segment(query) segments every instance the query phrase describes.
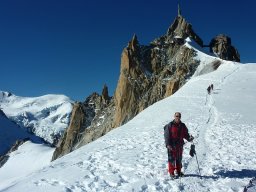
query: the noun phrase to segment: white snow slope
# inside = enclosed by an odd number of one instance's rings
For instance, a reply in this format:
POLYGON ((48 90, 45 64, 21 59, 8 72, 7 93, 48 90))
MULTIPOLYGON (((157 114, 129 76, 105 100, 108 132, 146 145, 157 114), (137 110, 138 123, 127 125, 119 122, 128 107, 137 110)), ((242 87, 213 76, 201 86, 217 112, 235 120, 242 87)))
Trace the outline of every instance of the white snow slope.
POLYGON ((30 129, 34 134, 42 138, 50 143, 54 143, 54 136, 61 134, 67 128, 69 121, 70 114, 72 110, 72 101, 67 97, 63 95, 47 95, 39 97, 22 97, 16 96, 7 92, 0 91, 0 106, 6 115, 9 119, 15 122, 22 127, 26 127, 30 129))
MULTIPOLYGON (((36 170, 42 169, 45 166, 50 164, 50 161, 53 154, 54 148, 50 148, 50 147, 44 144, 35 144, 28 141, 21 146, 15 151, 11 153, 9 158, 7 162, 0 170, 0 185, 4 184, 7 186, 11 186, 13 182, 17 182, 18 180, 22 179, 28 175, 30 173, 36 170)), ((19 191, 21 190, 17 190, 17 192, 19 191)), ((1 188, 0 191, 2 191, 1 188)))
MULTIPOLYGON (((10 181, 10 177, 4 178, 0 168, 0 191, 5 192, 33 191, 38 192, 71 192, 100 191, 104 192, 155 191, 218 192, 234 192, 242 191, 252 177, 256 175, 255 141, 256 135, 256 91, 255 87, 256 81, 256 64, 240 64, 224 61, 216 71, 190 79, 182 88, 173 95, 147 108, 128 123, 112 131, 95 141, 53 162, 48 166, 37 170, 19 179, 10 181), (184 150, 183 169, 187 177, 177 180, 170 180, 167 171, 167 157, 163 133, 163 126, 173 119, 173 113, 179 110, 182 114, 182 119, 186 124, 190 132, 194 136, 201 177, 199 175, 196 159, 189 156, 189 143, 185 144, 184 150), (208 96, 206 89, 210 83, 214 83, 214 92, 208 96)), ((11 160, 3 166, 11 166, 11 160)), ((14 163, 17 157, 13 154, 12 158, 14 163)), ((37 161, 43 161, 38 157, 37 161)))

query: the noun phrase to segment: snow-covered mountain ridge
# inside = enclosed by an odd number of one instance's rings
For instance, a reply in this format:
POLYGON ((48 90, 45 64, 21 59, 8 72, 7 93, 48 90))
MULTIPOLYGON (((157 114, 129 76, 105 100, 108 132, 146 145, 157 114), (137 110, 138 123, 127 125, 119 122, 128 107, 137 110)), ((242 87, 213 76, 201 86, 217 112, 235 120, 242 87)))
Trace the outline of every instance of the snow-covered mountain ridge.
MULTIPOLYGON (((146 191, 209 191, 213 192, 234 191, 242 191, 252 177, 256 176, 255 142, 256 134, 256 121, 254 117, 256 110, 256 92, 254 88, 256 81, 256 64, 239 64, 222 60, 222 65, 215 71, 207 74, 191 78, 186 84, 173 95, 152 105, 140 113, 125 125, 115 129, 97 140, 53 162, 49 165, 26 176, 22 179, 14 180, 11 184, 2 177, 4 173, 0 171, 1 182, 0 189, 5 192, 20 191, 57 191, 109 191, 113 192, 146 191), (188 177, 182 178, 181 183, 177 180, 171 181, 167 173, 167 157, 163 134, 163 126, 172 119, 175 111, 181 111, 182 119, 186 124, 191 134, 195 136, 195 144, 202 178, 200 178, 195 158, 191 158, 188 153, 190 145, 186 144, 184 149, 183 170, 188 177), (206 89, 212 82, 215 90, 208 96, 206 89)), ((16 155, 11 157, 14 163, 16 155)))
POLYGON ((55 144, 60 136, 67 127, 69 123, 70 114, 72 110, 72 103, 74 102, 67 97, 63 95, 46 95, 39 97, 20 97, 10 93, 6 92, 0 91, 0 106, 3 111, 8 118, 18 124, 19 126, 27 128, 29 132, 31 132, 40 137, 51 144, 55 144))

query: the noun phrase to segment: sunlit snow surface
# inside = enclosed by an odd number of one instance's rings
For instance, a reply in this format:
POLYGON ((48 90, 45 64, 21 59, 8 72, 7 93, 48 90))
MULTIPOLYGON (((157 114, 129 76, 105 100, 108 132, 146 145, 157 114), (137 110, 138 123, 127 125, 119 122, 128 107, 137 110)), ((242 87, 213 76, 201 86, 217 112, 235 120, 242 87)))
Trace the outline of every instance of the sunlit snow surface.
MULTIPOLYGON (((35 144, 28 141, 21 146, 20 146, 18 150, 11 153, 7 163, 1 168, 0 169, 0 185, 1 187, 6 186, 12 186, 14 182, 15 183, 27 176, 30 173, 36 170, 39 170, 45 166, 50 164, 50 161, 54 150, 55 149, 43 144, 35 144)), ((1 189, 0 187, 0 191, 2 191, 1 189)), ((16 190, 19 191, 21 190, 16 190)))
MULTIPOLYGON (((48 192, 61 192, 103 191, 118 192, 141 191, 173 191, 202 192, 206 191, 215 192, 229 192, 242 191, 252 177, 256 175, 255 141, 256 135, 256 91, 255 87, 256 81, 256 64, 239 64, 224 61, 218 70, 208 74, 191 78, 180 90, 170 97, 156 103, 146 109, 125 125, 115 129, 99 139, 53 162, 49 165, 26 175, 21 178, 10 181, 10 177, 3 177, 6 172, 1 170, 8 166, 12 168, 12 161, 8 161, 0 171, 0 191, 9 192, 25 191, 48 192), (177 180, 170 180, 167 171, 167 157, 163 134, 163 126, 172 119, 175 111, 181 111, 182 119, 186 124, 190 132, 195 138, 197 156, 202 177, 199 176, 196 159, 189 156, 190 143, 186 143, 184 149, 183 170, 187 177, 177 180), (212 82, 215 88, 209 96, 206 89, 212 82)), ((12 156, 13 162, 18 158, 16 154, 12 156)), ((23 167, 23 169, 29 169, 32 164, 23 167)), ((46 162, 38 156, 37 161, 46 162)), ((20 171, 17 167, 17 176, 20 171)), ((23 161, 19 159, 15 163, 23 161)))

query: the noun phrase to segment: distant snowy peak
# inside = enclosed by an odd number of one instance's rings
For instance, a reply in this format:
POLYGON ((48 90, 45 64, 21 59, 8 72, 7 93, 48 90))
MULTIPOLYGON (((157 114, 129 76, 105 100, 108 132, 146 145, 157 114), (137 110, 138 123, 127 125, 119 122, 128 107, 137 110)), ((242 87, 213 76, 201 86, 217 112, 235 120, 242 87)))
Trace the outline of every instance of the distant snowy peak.
POLYGON ((63 95, 55 95, 51 94, 38 97, 20 97, 8 92, 0 91, 0 107, 4 112, 8 118, 15 122, 19 125, 28 129, 28 131, 33 133, 38 136, 42 138, 46 141, 52 144, 56 144, 59 138, 68 126, 72 109, 72 103, 74 102, 67 97, 63 95))

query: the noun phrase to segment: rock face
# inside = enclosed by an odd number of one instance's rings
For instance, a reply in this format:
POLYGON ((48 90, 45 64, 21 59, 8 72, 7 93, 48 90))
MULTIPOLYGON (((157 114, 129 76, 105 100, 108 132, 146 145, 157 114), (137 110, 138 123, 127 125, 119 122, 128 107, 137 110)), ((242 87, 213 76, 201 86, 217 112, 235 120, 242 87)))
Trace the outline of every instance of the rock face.
POLYGON ((57 154, 59 155, 57 156, 62 156, 72 151, 74 146, 79 140, 80 138, 78 137, 82 134, 80 133, 85 130, 87 124, 86 121, 86 116, 88 117, 89 115, 84 112, 83 105, 82 105, 79 103, 75 103, 73 107, 71 118, 72 120, 67 130, 64 134, 62 140, 62 141, 58 147, 56 149, 53 155, 53 159, 57 158, 54 156, 57 154))
POLYGON ((234 46, 231 45, 231 38, 225 35, 221 34, 211 40, 210 45, 210 51, 215 53, 216 55, 222 59, 234 61, 240 62, 240 56, 237 50, 234 46))
POLYGON ((105 131, 109 131, 108 129, 112 128, 110 124, 106 120, 105 116, 111 116, 108 110, 112 111, 113 109, 111 101, 112 98, 108 96, 108 89, 106 85, 105 85, 102 92, 102 96, 96 93, 91 94, 86 100, 85 102, 81 103, 79 102, 74 104, 71 117, 70 124, 68 128, 64 134, 53 155, 52 161, 92 141, 96 139, 105 134, 105 131), (100 129, 96 128, 100 127, 100 129))
POLYGON ((183 39, 187 39, 185 38, 190 37, 202 47, 203 46, 203 42, 201 38, 193 31, 192 26, 192 25, 185 20, 185 18, 180 15, 178 16, 177 16, 173 23, 169 28, 167 32, 167 38, 171 38, 170 39, 171 42, 173 39, 173 37, 178 37, 183 39))
MULTIPOLYGON (((191 49, 184 45, 186 37, 189 37, 203 47, 203 42, 199 36, 193 31, 191 24, 187 23, 185 19, 180 15, 178 15, 168 30, 166 34, 154 40, 148 45, 140 45, 136 35, 133 36, 131 40, 123 51, 121 57, 121 66, 119 80, 113 97, 109 97, 106 85, 104 87, 101 95, 94 93, 86 99, 85 103, 76 103, 73 110, 70 125, 55 152, 53 158, 53 160, 78 148, 102 136, 114 128, 119 126, 130 120, 142 110, 156 102, 175 93, 194 73, 201 61, 195 60, 196 53, 194 49, 191 49)), ((217 67, 221 64, 217 62, 213 67, 217 67)))
POLYGON ((177 43, 177 34, 168 32, 167 35, 161 37, 152 42, 150 46, 143 46, 139 44, 136 36, 134 36, 122 53, 120 77, 118 83, 115 93, 114 98, 116 109, 113 125, 115 127, 119 126, 125 123, 145 108, 159 100, 171 95, 176 91, 184 84, 186 79, 193 74, 199 63, 192 59, 195 55, 194 51, 184 46, 180 39, 177 43))

